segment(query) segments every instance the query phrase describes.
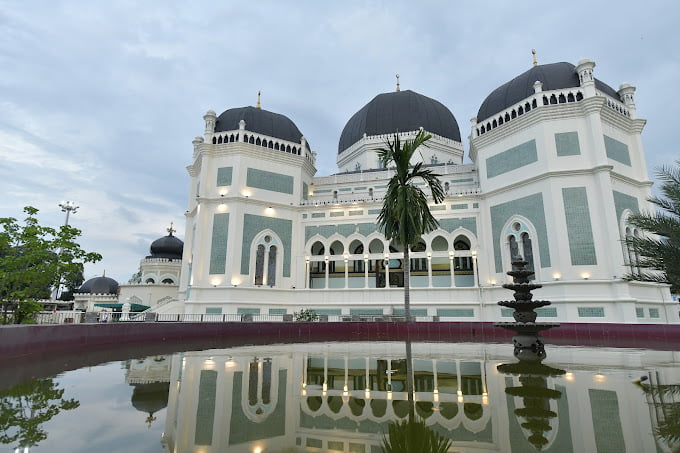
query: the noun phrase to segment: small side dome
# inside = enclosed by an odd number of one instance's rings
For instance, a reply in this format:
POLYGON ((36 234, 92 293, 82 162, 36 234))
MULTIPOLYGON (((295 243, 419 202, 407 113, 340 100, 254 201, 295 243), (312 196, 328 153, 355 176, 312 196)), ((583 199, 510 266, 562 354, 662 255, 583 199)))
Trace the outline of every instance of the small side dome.
POLYGON ((410 90, 406 90, 379 94, 349 119, 342 132, 338 147, 338 155, 361 139, 365 135, 370 136, 417 131, 422 127, 425 131, 460 142, 461 138, 458 124, 454 116, 448 108, 438 101, 410 90))
MULTIPOLYGON (((259 108, 249 106, 247 107, 235 108, 224 111, 217 119, 215 125, 215 132, 238 130, 240 121, 245 121, 245 130, 296 143, 301 143, 301 139, 303 135, 293 121, 284 115, 275 113, 259 108)), ((306 148, 310 150, 308 142, 306 148)))
POLYGON ((153 241, 150 247, 150 255, 145 258, 162 258, 176 260, 182 260, 184 242, 173 235, 174 230, 171 226, 168 230, 169 234, 153 241))
POLYGON ((117 281, 111 278, 105 276, 90 278, 75 292, 83 294, 103 294, 118 295, 119 285, 117 281))
MULTIPOLYGON (((547 91, 580 87, 580 81, 573 64, 566 62, 560 62, 535 66, 497 88, 487 96, 478 111, 477 120, 481 122, 523 100, 531 96, 535 93, 533 85, 537 81, 542 82, 542 91, 547 91)), ((595 78, 595 85, 596 89, 615 99, 619 99, 617 92, 613 88, 595 78)))

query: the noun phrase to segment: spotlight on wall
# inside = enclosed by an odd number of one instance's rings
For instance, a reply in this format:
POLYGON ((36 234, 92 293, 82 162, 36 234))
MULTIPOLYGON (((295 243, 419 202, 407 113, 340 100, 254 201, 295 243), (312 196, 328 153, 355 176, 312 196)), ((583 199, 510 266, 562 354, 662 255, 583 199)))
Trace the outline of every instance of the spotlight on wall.
POLYGON ((562 275, 558 272, 554 272, 556 273, 553 273, 553 279, 557 281, 558 280, 560 280, 561 276, 562 275))
POLYGON ((590 278, 590 274, 585 272, 581 274, 581 276, 584 280, 588 280, 590 278))

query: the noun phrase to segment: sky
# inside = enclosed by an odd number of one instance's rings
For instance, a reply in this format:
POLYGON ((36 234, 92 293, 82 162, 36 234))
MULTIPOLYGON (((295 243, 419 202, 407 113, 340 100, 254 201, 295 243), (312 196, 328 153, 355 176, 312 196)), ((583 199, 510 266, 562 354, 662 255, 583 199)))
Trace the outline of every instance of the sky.
POLYGON ((22 206, 38 207, 41 223, 57 227, 65 221, 58 202, 69 199, 81 206, 69 223, 82 230, 81 247, 103 254, 103 261, 85 267, 85 278, 105 274, 123 283, 135 272, 153 240, 164 235, 171 221, 178 237, 183 238, 190 183, 186 168, 191 162, 193 138, 204 133, 203 113, 256 104, 258 90, 262 90, 262 108, 291 117, 317 154, 317 176, 335 173, 338 138, 347 120, 377 94, 395 90, 395 73, 400 75, 401 86, 440 101, 452 111, 460 126, 467 156, 470 121, 489 92, 532 67, 531 49, 536 49, 539 64, 565 61, 575 64, 584 56, 596 61, 595 76, 615 89, 625 81, 637 87, 635 98, 638 117, 649 120, 642 134, 651 179, 655 168, 680 158, 674 139, 678 118, 676 95, 680 72, 680 3, 656 1, 520 2, 353 1, 345 2, 299 1, 216 2, 146 1, 0 1, 0 217, 23 218, 22 206))

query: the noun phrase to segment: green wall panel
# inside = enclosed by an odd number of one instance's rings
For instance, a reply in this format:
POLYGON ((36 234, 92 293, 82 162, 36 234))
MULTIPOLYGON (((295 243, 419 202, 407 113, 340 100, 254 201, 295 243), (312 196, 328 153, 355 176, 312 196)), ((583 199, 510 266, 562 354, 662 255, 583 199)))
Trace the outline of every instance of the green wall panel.
POLYGON ((194 445, 212 446, 214 419, 216 404, 217 372, 213 370, 201 370, 200 374, 199 383, 198 401, 197 406, 194 445))
POLYGON ((555 133, 555 140, 557 156, 561 157, 566 156, 581 155, 579 141, 577 132, 567 132, 565 133, 555 133))
POLYGON ((302 197, 305 200, 309 199, 308 198, 308 186, 307 184, 303 182, 302 197))
POLYGON ((502 268, 502 259, 500 247, 500 242, 503 227, 510 218, 515 215, 519 215, 528 219, 536 229, 538 237, 538 243, 540 251, 541 267, 550 267, 550 261, 549 245, 546 227, 545 214, 542 194, 538 193, 490 207, 492 227, 492 240, 494 251, 494 255, 496 272, 501 272, 508 271, 502 268))
POLYGON ((325 213, 321 212, 322 213, 316 212, 318 213, 312 213, 311 216, 313 218, 323 218, 325 217, 325 213))
POLYGON ((249 187, 262 189, 287 194, 293 194, 294 184, 294 179, 292 176, 251 168, 247 169, 246 185, 249 187))
POLYGON ((214 214, 211 247, 209 273, 212 274, 225 274, 228 238, 229 213, 221 213, 219 214, 214 214))
MULTIPOLYGON (((285 404, 287 395, 286 390, 287 374, 287 370, 278 370, 278 396, 275 408, 269 414, 266 418, 259 423, 254 422, 247 417, 244 413, 249 408, 241 408, 243 391, 247 392, 247 380, 244 388, 244 373, 240 371, 234 372, 231 403, 231 418, 229 430, 229 444, 232 445, 264 439, 268 439, 285 435, 285 404)), ((272 369, 272 373, 276 372, 272 369)))
POLYGON ((380 213, 381 211, 381 209, 369 209, 368 212, 368 214, 375 215, 380 213))
POLYGON ((585 187, 574 187, 572 188, 563 188, 562 193, 567 229, 571 261, 571 265, 596 265, 597 261, 592 228, 586 189, 585 187))
POLYGON ((344 216, 344 212, 343 211, 339 211, 337 212, 330 212, 330 217, 340 217, 344 216))
POLYGON ((232 173, 233 167, 222 167, 217 169, 217 186, 230 186, 232 183, 232 173))
POLYGON ((486 168, 487 178, 492 178, 522 167, 537 161, 537 149, 535 139, 514 147, 486 159, 486 168))
POLYGON ((597 453, 605 453, 626 452, 624 437, 622 428, 617 395, 616 391, 595 389, 588 389, 593 423, 593 428, 597 453))
POLYGON ((579 317, 590 317, 605 318, 604 307, 578 307, 577 309, 579 317))
POLYGON ((439 220, 440 227, 446 231, 451 232, 461 227, 470 230, 473 234, 477 235, 476 218, 472 217, 465 218, 448 218, 439 220))
POLYGON ((639 213, 639 206, 637 198, 617 191, 613 191, 613 194, 616 212, 617 217, 617 221, 621 219, 621 216, 624 210, 627 209, 631 210, 635 214, 639 213))
POLYGON ((461 204, 452 204, 451 207, 452 210, 456 210, 467 209, 468 205, 469 204, 463 203, 461 204))
POLYGON ((284 250, 283 271, 283 277, 290 277, 291 262, 292 220, 265 217, 256 215, 245 214, 243 224, 243 235, 241 265, 241 274, 245 275, 249 275, 250 255, 252 242, 255 236, 264 230, 270 229, 278 235, 282 242, 284 250))
POLYGON ((628 166, 632 166, 631 165, 629 150, 627 145, 619 141, 605 135, 604 138, 605 148, 607 157, 618 162, 628 166))
POLYGON ((327 225, 313 226, 305 226, 305 243, 313 236, 317 234, 323 237, 327 238, 336 233, 346 237, 355 232, 355 231, 364 236, 367 236, 377 230, 377 225, 374 223, 362 223, 358 224, 327 225))
POLYGON ((349 212, 349 216, 352 216, 363 215, 364 211, 362 210, 350 210, 349 212))

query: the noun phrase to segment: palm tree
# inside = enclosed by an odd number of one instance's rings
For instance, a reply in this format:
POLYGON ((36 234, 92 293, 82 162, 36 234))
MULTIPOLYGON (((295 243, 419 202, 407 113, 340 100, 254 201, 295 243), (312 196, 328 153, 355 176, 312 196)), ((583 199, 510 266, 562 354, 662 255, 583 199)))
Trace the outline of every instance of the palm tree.
POLYGON ((410 320, 410 268, 409 247, 416 245, 423 234, 430 232, 437 228, 439 224, 437 220, 430 211, 426 194, 415 183, 422 180, 428 185, 434 202, 438 204, 444 200, 444 191, 437 175, 430 170, 423 168, 422 161, 412 166, 410 162, 415 151, 432 137, 421 129, 415 137, 402 143, 398 134, 395 132, 393 139, 386 142, 387 147, 378 150, 378 156, 382 165, 386 167, 394 165, 395 174, 389 181, 381 212, 376 221, 387 239, 403 246, 404 250, 404 303, 406 320, 410 320))
POLYGON ((640 258, 636 263, 637 270, 625 275, 626 279, 670 283, 672 293, 680 292, 680 159, 674 168, 663 166, 655 173, 662 182, 660 190, 664 197, 653 197, 648 200, 662 210, 655 213, 642 213, 629 217, 628 223, 656 236, 626 237, 626 243, 640 258))

